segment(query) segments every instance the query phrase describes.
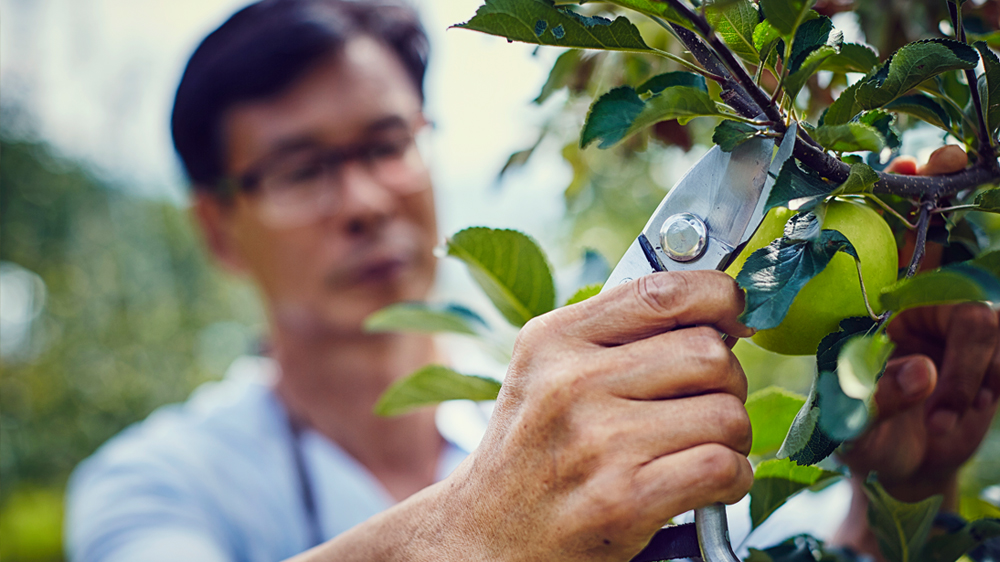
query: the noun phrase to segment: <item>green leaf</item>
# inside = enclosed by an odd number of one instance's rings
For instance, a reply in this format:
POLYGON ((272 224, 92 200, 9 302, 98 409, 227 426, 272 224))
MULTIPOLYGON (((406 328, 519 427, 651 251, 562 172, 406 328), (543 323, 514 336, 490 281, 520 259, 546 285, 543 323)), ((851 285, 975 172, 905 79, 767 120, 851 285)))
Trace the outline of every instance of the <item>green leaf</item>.
POLYGON ((635 89, 638 95, 647 94, 658 94, 669 87, 678 86, 685 86, 699 89, 705 92, 708 92, 706 81, 704 77, 696 73, 684 71, 674 71, 664 73, 654 76, 635 89))
POLYGON ((819 70, 825 61, 840 52, 842 41, 842 34, 834 29, 830 18, 824 16, 804 22, 796 32, 789 60, 789 71, 784 81, 784 88, 787 94, 794 98, 810 77, 819 70))
POLYGON ((862 82, 855 96, 856 101, 862 109, 872 109, 881 107, 900 97, 922 82, 939 74, 950 70, 974 68, 978 62, 979 56, 975 49, 963 43, 948 39, 929 39, 908 44, 901 48, 876 72, 870 75, 862 82))
POLYGON ((753 439, 751 454, 756 455, 763 455, 778 451, 797 413, 805 402, 805 397, 775 386, 771 386, 754 392, 747 398, 746 407, 751 423, 753 439))
POLYGON ((760 21, 760 14, 754 5, 748 0, 737 0, 721 4, 717 2, 706 6, 708 20, 716 30, 716 31, 733 53, 751 64, 755 64, 759 62, 758 52, 754 45, 754 29, 760 21))
POLYGON ((911 308, 940 304, 976 301, 985 302, 1000 302, 1000 280, 996 275, 975 262, 965 262, 951 265, 933 271, 919 274, 911 278, 902 280, 882 290, 880 301, 884 309, 898 312, 911 308))
POLYGON ((918 503, 907 503, 898 501, 888 494, 881 485, 873 481, 869 481, 863 487, 869 501, 868 512, 869 525, 876 537, 881 552, 889 562, 910 562, 916 559, 923 547, 942 500, 942 496, 933 496, 918 503))
POLYGON ((859 123, 873 127, 881 136, 885 141, 885 145, 890 149, 895 150, 901 146, 901 140, 894 126, 896 116, 886 111, 880 110, 873 110, 863 113, 858 119, 859 123))
POLYGON ((577 290, 567 301, 563 306, 567 306, 581 302, 599 294, 603 286, 601 283, 597 283, 584 286, 577 290))
POLYGON ((796 32, 788 64, 789 74, 793 74, 802 68, 808 56, 817 49, 823 46, 831 46, 839 50, 842 43, 842 33, 834 29, 831 18, 824 16, 804 22, 796 32))
POLYGON ((804 211, 821 202, 823 198, 833 192, 837 187, 803 170, 791 158, 783 164, 765 204, 764 213, 776 207, 790 207, 791 202, 795 201, 801 205, 795 208, 802 208, 802 204, 806 203, 804 211))
MULTIPOLYGON (((817 354, 817 375, 813 382, 806 402, 797 414, 777 456, 781 458, 788 458, 800 464, 807 465, 818 463, 830 455, 841 442, 822 430, 821 420, 823 412, 821 406, 825 393, 828 407, 830 401, 828 387, 833 388, 838 394, 847 398, 842 392, 835 372, 842 347, 856 335, 873 333, 877 324, 868 317, 854 317, 841 321, 839 331, 828 335, 819 344, 817 354)), ((862 413, 862 425, 868 416, 865 409, 862 413)))
MULTIPOLYGON (((777 29, 773 27, 769 21, 766 20, 761 22, 754 28, 753 37, 754 48, 758 51, 761 60, 767 60, 773 52, 781 38, 781 33, 777 29)), ((774 61, 767 61, 770 64, 774 61)))
POLYGON ((858 90, 862 85, 862 82, 858 82, 843 91, 839 97, 832 103, 825 113, 822 122, 823 125, 840 125, 850 122, 853 117, 861 112, 861 108, 857 103, 855 98, 858 90))
POLYGON ((823 125, 816 128, 814 138, 826 149, 839 152, 870 151, 876 152, 882 149, 885 141, 880 133, 873 127, 857 122, 851 122, 839 125, 823 125))
POLYGON ((488 328, 486 322, 476 313, 460 305, 454 304, 436 304, 417 302, 405 302, 391 305, 372 314, 365 320, 364 327, 367 332, 417 332, 428 333, 447 332, 471 335, 478 335, 488 328))
POLYGON ((951 120, 946 110, 934 99, 924 94, 917 93, 900 97, 894 101, 885 105, 883 109, 895 112, 908 114, 947 131, 950 127, 951 120))
POLYGON ((532 102, 536 104, 542 104, 553 94, 574 81, 579 68, 581 64, 582 55, 583 51, 575 49, 570 49, 561 54, 556 60, 548 76, 546 81, 537 97, 532 102))
POLYGON ((818 403, 819 397, 817 388, 819 376, 813 382, 807 400, 797 414, 776 456, 780 459, 787 458, 801 465, 813 465, 828 457, 841 442, 835 441, 822 431, 819 426, 820 410, 818 403))
POLYGON ((785 237, 757 250, 748 258, 736 279, 740 287, 746 290, 746 305, 740 319, 746 326, 758 329, 768 329, 777 326, 784 318, 796 295, 806 283, 821 272, 837 252, 843 252, 857 258, 857 252, 845 236, 834 230, 822 230, 819 238, 806 242, 790 241, 785 237))
POLYGON ((878 57, 872 49, 864 45, 853 43, 842 43, 840 53, 829 58, 821 65, 821 70, 831 71, 837 73, 848 73, 853 72, 866 74, 878 65, 879 61, 878 57))
POLYGON ((1000 188, 994 188, 978 194, 974 202, 979 208, 978 210, 986 212, 1000 213, 1000 188))
POLYGON ((993 518, 991 519, 980 519, 968 522, 958 530, 930 537, 920 553, 918 560, 922 562, 953 562, 976 548, 987 540, 1000 536, 1000 519, 993 518))
POLYGON ((797 29, 807 18, 815 0, 761 0, 760 4, 766 18, 774 28, 786 37, 792 37, 797 29))
POLYGON ((624 17, 619 17, 612 21, 598 16, 592 17, 583 16, 566 7, 556 7, 551 0, 487 0, 468 22, 452 26, 504 37, 512 41, 574 48, 640 52, 652 52, 651 48, 646 45, 636 27, 624 17))
POLYGON ((876 384, 884 370, 887 362, 894 348, 893 344, 885 334, 878 334, 857 336, 848 341, 843 347, 838 358, 837 373, 841 388, 850 397, 869 402, 875 390, 876 384))
POLYGON ((437 404, 448 400, 465 399, 478 401, 495 400, 502 384, 498 381, 490 378, 462 374, 441 365, 427 365, 405 378, 395 382, 386 390, 375 405, 374 412, 381 416, 397 416, 419 407, 437 404))
POLYGON ((870 416, 870 409, 864 400, 851 397, 843 392, 836 372, 824 372, 817 374, 817 391, 819 416, 817 427, 826 437, 837 443, 841 443, 859 436, 867 427, 870 416))
POLYGON ((979 89, 985 117, 991 135, 995 135, 1000 122, 1000 60, 994 52, 990 50, 985 42, 979 41, 973 44, 980 54, 986 71, 979 79, 979 89))
POLYGON ((756 135, 759 132, 757 128, 745 123, 729 120, 723 120, 716 128, 712 137, 712 141, 720 146, 721 150, 727 152, 731 152, 735 147, 756 135))
POLYGON ((631 87, 623 86, 612 90, 599 98, 590 108, 581 135, 580 147, 585 147, 595 141, 599 141, 599 148, 608 148, 646 127, 660 121, 676 119, 683 125, 696 116, 718 115, 715 103, 708 93, 698 88, 683 86, 669 87, 644 100, 631 87))
POLYGON ((761 462, 757 467, 754 474, 754 482, 750 491, 750 503, 751 529, 756 528, 793 495, 824 480, 840 477, 839 473, 828 471, 812 466, 800 466, 787 459, 778 459, 761 462))
POLYGON ((641 13, 645 15, 659 18, 677 24, 690 29, 693 25, 665 2, 657 0, 605 0, 606 2, 641 13))
POLYGON ((856 163, 851 165, 849 176, 845 182, 838 188, 838 192, 842 194, 855 194, 868 193, 872 185, 880 178, 873 168, 863 163, 856 163))
POLYGON ((555 305, 555 292, 552 276, 546 258, 535 242, 525 234, 512 230, 498 230, 482 227, 473 227, 461 231, 446 242, 447 253, 465 262, 472 276, 501 313, 512 325, 520 327, 532 318, 552 310, 555 305))

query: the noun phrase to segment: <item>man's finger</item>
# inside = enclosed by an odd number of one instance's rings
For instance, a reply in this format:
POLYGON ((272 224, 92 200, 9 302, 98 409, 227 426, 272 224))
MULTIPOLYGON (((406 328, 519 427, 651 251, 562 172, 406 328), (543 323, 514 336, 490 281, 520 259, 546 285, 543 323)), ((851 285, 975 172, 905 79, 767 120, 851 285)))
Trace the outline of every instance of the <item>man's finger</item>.
POLYGON ((966 167, 968 163, 968 158, 966 152, 960 147, 956 145, 947 145, 937 149, 930 155, 926 164, 917 168, 917 175, 930 176, 943 175, 953 173, 960 171, 966 167))
POLYGON ((611 393, 630 399, 653 400, 696 395, 712 392, 725 392, 745 401, 747 390, 747 381, 742 368, 735 356, 713 327, 696 327, 675 330, 602 351, 600 360, 608 365, 606 384, 611 393))
POLYGON ((938 430, 946 432, 972 403, 980 389, 993 361, 1000 338, 997 316, 988 306, 976 303, 955 305, 947 322, 946 345, 938 384, 929 404, 929 412, 938 430))
POLYGON ((656 459, 640 468, 636 475, 640 497, 635 509, 651 514, 665 514, 664 520, 677 514, 717 502, 734 503, 742 498, 749 490, 753 483, 753 471, 747 458, 738 452, 716 443, 708 443, 656 459))
POLYGON ((752 433, 749 417, 740 399, 726 393, 714 393, 675 400, 623 401, 615 406, 614 422, 605 424, 607 433, 601 438, 615 442, 614 447, 625 449, 630 453, 644 455, 647 461, 706 443, 718 443, 743 454, 748 454, 752 444, 752 433))
POLYGON ((885 169, 885 173, 894 173, 904 175, 917 175, 918 165, 917 160, 911 156, 899 156, 889 163, 885 169))
POLYGON ((736 320, 744 308, 744 295, 733 279, 718 270, 655 273, 624 284, 583 302, 580 306, 569 307, 558 317, 567 335, 600 345, 610 346, 624 344, 684 326, 710 325, 725 333, 740 337, 748 337, 754 332, 736 320))
POLYGON ((934 390, 937 380, 937 371, 932 359, 922 355, 914 355, 894 359, 888 363, 884 376, 879 380, 875 395, 875 400, 877 405, 879 420, 885 420, 911 408, 920 405, 934 390))

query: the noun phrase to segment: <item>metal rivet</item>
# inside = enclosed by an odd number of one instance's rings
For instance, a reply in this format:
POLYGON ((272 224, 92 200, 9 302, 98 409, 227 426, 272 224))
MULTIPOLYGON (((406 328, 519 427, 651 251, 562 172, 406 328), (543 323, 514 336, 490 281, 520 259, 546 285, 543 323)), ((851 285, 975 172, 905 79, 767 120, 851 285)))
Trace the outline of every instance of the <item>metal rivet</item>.
POLYGON ((665 220, 660 229, 660 241, 663 252, 671 259, 678 262, 687 262, 698 258, 704 251, 707 244, 707 227, 703 221, 694 214, 685 212, 672 215, 665 220))

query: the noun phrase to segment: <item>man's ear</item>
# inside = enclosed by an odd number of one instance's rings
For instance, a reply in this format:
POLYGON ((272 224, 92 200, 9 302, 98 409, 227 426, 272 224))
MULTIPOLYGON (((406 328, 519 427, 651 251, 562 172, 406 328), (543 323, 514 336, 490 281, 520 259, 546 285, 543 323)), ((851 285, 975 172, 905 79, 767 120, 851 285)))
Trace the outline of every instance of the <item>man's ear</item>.
POLYGON ((236 203, 225 199, 219 195, 200 189, 195 191, 192 212, 198 223, 208 248, 217 261, 221 263, 224 268, 234 273, 243 273, 245 269, 244 264, 233 234, 235 207, 236 203))

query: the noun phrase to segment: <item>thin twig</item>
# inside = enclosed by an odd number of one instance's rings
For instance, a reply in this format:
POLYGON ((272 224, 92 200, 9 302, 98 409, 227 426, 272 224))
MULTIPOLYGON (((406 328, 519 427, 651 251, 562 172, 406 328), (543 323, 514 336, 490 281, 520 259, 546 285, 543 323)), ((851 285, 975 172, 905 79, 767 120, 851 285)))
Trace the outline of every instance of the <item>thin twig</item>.
POLYGON ((688 69, 716 82, 721 82, 725 80, 725 77, 712 73, 683 58, 663 50, 651 48, 654 53, 659 56, 678 63, 688 69))
POLYGON ((932 199, 923 199, 920 205, 920 212, 916 229, 916 238, 914 251, 909 265, 905 277, 910 278, 917 272, 924 257, 931 212, 935 208, 936 202, 932 199))
POLYGON ((875 195, 871 194, 863 194, 868 199, 874 202, 891 215, 904 224, 907 229, 912 230, 916 229, 916 225, 910 222, 898 212, 875 195))
POLYGON ((936 208, 931 212, 934 214, 938 214, 946 212, 961 210, 970 210, 981 209, 980 205, 970 204, 960 205, 948 207, 942 207, 936 208))

